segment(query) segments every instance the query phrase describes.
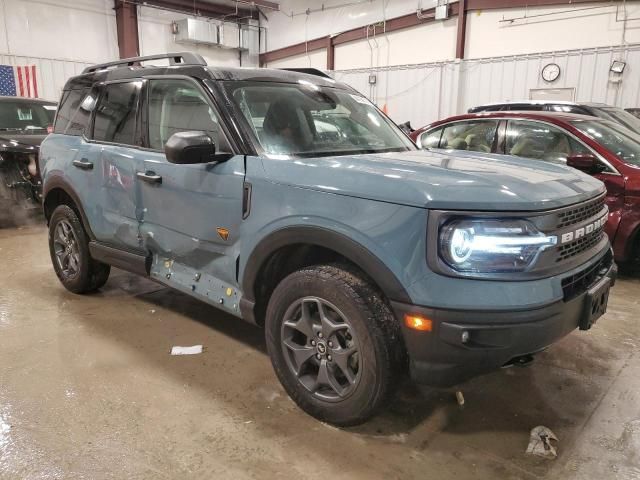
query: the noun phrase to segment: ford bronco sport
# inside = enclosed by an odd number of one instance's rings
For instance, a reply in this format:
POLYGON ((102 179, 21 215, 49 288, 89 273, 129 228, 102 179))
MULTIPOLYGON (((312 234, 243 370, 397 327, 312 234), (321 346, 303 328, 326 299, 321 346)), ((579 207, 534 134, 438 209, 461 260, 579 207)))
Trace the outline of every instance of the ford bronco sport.
POLYGON ((162 56, 129 59, 91 67, 66 83, 53 132, 42 145, 40 158, 51 258, 58 278, 70 292, 86 293, 104 286, 112 266, 143 275, 265 328, 268 352, 281 385, 303 410, 336 426, 362 423, 384 404, 404 370, 417 382, 448 387, 542 350, 578 327, 586 331, 605 310, 616 269, 604 227, 608 214, 603 183, 574 169, 522 159, 420 151, 390 120, 357 91, 318 72, 207 67, 200 56, 184 53, 166 55, 169 66, 147 65, 162 56))

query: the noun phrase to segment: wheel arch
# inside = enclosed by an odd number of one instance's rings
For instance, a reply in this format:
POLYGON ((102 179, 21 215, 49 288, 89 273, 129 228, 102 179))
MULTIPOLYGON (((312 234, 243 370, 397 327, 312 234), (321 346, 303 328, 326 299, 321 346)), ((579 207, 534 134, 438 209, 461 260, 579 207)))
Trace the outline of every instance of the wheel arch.
POLYGON ((55 176, 48 179, 43 190, 43 211, 48 224, 52 213, 58 205, 65 204, 69 205, 79 216, 85 230, 91 240, 96 240, 94 236, 78 195, 72 186, 65 179, 55 176))
POLYGON ((240 305, 244 319, 261 324, 259 306, 261 294, 257 291, 261 281, 265 279, 265 271, 281 251, 288 253, 294 248, 317 248, 322 259, 329 256, 329 260, 344 259, 351 263, 362 271, 378 287, 388 300, 393 300, 411 304, 411 300, 406 290, 395 274, 376 256, 360 243, 342 234, 329 229, 315 226, 294 226, 276 230, 260 240, 247 259, 241 281, 243 296, 240 305), (330 258, 332 253, 337 258, 330 258))

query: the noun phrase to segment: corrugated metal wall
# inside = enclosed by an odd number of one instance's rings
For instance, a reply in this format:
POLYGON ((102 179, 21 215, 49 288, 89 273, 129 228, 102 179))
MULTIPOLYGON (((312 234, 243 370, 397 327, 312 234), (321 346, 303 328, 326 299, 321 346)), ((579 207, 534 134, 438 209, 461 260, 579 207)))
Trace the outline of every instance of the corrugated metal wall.
POLYGON ((611 47, 459 61, 452 61, 418 65, 410 65, 370 69, 333 71, 334 78, 349 84, 367 96, 382 108, 386 105, 388 113, 396 122, 410 121, 415 128, 448 116, 466 112, 469 107, 484 103, 528 99, 532 89, 555 88, 575 89, 575 100, 582 102, 602 102, 626 108, 640 106, 640 43, 623 47, 611 47), (551 85, 543 81, 540 74, 543 66, 552 62, 556 63, 563 69, 560 78, 551 85), (621 82, 617 83, 611 82, 609 69, 614 59, 622 59, 627 63, 621 82), (371 75, 376 75, 375 84, 369 84, 371 75))
POLYGON ((0 64, 5 65, 20 66, 35 65, 37 78, 38 91, 39 97, 49 100, 58 101, 63 87, 68 78, 81 73, 84 68, 90 64, 80 62, 48 59, 0 54, 0 64))

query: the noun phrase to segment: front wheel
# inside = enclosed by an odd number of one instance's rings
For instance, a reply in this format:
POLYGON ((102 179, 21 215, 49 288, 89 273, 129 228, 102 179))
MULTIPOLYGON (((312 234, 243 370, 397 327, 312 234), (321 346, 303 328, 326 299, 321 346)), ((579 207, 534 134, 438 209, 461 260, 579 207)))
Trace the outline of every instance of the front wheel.
POLYGON ((54 211, 49 222, 49 244, 50 254, 55 272, 63 286, 73 293, 84 293, 96 290, 106 284, 110 271, 110 266, 92 259, 89 252, 88 243, 88 238, 76 213, 72 208, 66 205, 60 205, 54 211))
POLYGON ((395 373, 399 364, 399 333, 392 313, 377 291, 358 274, 345 267, 327 265, 310 267, 293 273, 284 279, 274 291, 268 306, 266 320, 267 347, 276 373, 285 390, 302 409, 316 418, 340 426, 356 425, 365 422, 388 400, 393 390, 395 373))

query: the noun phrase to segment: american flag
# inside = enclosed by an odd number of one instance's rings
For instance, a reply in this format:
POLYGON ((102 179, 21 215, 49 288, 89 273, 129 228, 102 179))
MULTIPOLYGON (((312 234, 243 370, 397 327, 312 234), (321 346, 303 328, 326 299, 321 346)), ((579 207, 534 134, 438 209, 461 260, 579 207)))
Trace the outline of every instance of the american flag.
POLYGON ((38 91, 36 69, 36 65, 23 66, 0 65, 0 95, 5 96, 17 96, 34 98, 38 98, 38 91))

